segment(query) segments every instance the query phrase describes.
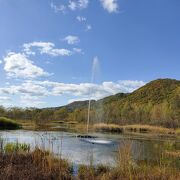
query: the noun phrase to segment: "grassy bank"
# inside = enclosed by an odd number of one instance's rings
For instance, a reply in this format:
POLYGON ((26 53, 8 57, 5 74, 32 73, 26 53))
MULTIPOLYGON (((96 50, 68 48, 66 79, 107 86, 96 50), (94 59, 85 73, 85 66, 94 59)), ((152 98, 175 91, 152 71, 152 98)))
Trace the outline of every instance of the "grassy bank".
MULTIPOLYGON (((172 129, 174 128, 167 128, 159 126, 145 125, 142 124, 126 125, 121 126, 116 124, 107 124, 102 123, 98 124, 93 124, 95 125, 90 124, 89 127, 89 131, 91 132, 95 131, 97 132, 101 132, 120 133, 118 134, 125 133, 136 133, 147 134, 167 136, 172 136, 179 137, 180 135, 180 128, 172 129)), ((22 124, 23 129, 30 130, 47 130, 55 131, 62 130, 66 130, 74 132, 86 133, 86 130, 87 124, 75 122, 55 121, 49 121, 48 123, 42 124, 37 124, 33 121, 28 121, 18 120, 19 123, 22 124)))
POLYGON ((0 117, 0 130, 11 130, 20 129, 21 127, 21 125, 15 121, 4 117, 0 117))
POLYGON ((132 157, 132 144, 130 143, 123 144, 123 145, 119 150, 117 154, 115 167, 111 167, 104 165, 93 166, 93 161, 91 161, 89 166, 84 165, 80 165, 76 174, 74 174, 71 164, 67 161, 56 157, 52 154, 47 151, 43 151, 38 148, 32 151, 27 150, 28 145, 15 143, 7 145, 2 149, 1 147, 0 160, 0 176, 2 180, 37 180, 35 179, 42 180, 56 179, 59 180, 72 180, 70 179, 79 180, 100 180, 121 179, 125 179, 129 180, 134 179, 144 179, 148 180, 155 179, 167 179, 176 180, 180 178, 180 174, 179 170, 171 163, 167 162, 164 155, 160 157, 156 165, 151 165, 146 162, 135 162, 132 157), (7 151, 8 146, 14 147, 7 151))
POLYGON ((37 148, 33 151, 29 151, 29 147, 28 145, 15 143, 16 144, 9 144, 4 147, 4 149, 1 149, 0 158, 0 179, 3 180, 20 180, 24 179, 25 180, 44 180, 55 179, 59 180, 60 179, 67 180, 71 180, 72 178, 72 169, 71 165, 68 161, 58 158, 58 159, 52 154, 47 151, 39 150, 41 149, 37 148))
POLYGON ((174 129, 166 128, 158 126, 144 125, 139 124, 131 125, 126 125, 122 126, 113 124, 95 124, 94 126, 94 130, 96 131, 105 132, 124 133, 129 132, 146 133, 158 134, 167 135, 179 135, 179 129, 174 129))

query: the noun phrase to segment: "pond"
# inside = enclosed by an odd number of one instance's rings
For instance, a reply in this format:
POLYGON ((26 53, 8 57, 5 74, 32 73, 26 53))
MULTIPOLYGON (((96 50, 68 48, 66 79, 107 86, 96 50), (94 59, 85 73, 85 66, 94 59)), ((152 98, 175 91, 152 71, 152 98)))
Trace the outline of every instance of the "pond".
MULTIPOLYGON (((94 139, 88 139, 78 138, 76 133, 65 132, 61 131, 38 131, 18 130, 13 131, 0 131, 0 138, 3 140, 4 144, 11 142, 25 143, 30 144, 32 149, 36 146, 46 150, 50 150, 52 152, 56 155, 61 157, 67 159, 74 164, 85 164, 87 165, 93 162, 94 165, 100 164, 104 164, 112 166, 116 163, 118 149, 121 148, 124 143, 131 143, 132 149, 132 155, 134 160, 139 161, 146 161, 150 162, 155 163, 160 156, 161 153, 165 150, 180 150, 180 142, 175 139, 156 139, 134 138, 133 136, 108 134, 92 133, 92 135, 98 137, 94 139)), ((178 167, 179 166, 179 162, 177 158, 174 160, 178 167)))

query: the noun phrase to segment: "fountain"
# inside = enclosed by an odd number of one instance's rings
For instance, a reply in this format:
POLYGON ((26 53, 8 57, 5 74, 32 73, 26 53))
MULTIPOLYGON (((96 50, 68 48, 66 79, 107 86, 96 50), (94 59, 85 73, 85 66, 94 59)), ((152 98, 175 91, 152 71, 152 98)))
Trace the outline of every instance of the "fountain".
MULTIPOLYGON (((95 74, 98 70, 99 65, 99 61, 97 57, 96 56, 93 60, 92 71, 91 79, 91 83, 94 83, 94 80, 95 74)), ((91 101, 92 89, 90 89, 89 97, 88 110, 87 125, 87 135, 89 133, 89 129, 90 115, 91 105, 91 101)))
MULTIPOLYGON (((87 121, 87 125, 86 130, 87 134, 85 135, 79 135, 76 137, 81 138, 86 138, 90 139, 94 138, 93 139, 97 137, 89 135, 88 136, 89 130, 90 116, 91 104, 92 96, 91 98, 92 94, 92 89, 90 89, 89 92, 89 97, 88 106, 87 121)), ((94 82, 95 73, 98 71, 99 63, 98 57, 94 57, 92 67, 91 79, 91 83, 95 83, 94 82)))
MULTIPOLYGON (((87 134, 85 135, 78 135, 77 137, 86 142, 94 144, 112 144, 112 141, 103 139, 99 139, 99 138, 95 136, 89 135, 89 130, 90 116, 92 95, 93 94, 92 89, 90 89, 89 94, 88 108, 87 119, 87 125, 86 130, 87 134)), ((95 75, 98 71, 99 67, 99 62, 98 57, 94 57, 93 61, 92 70, 91 79, 91 83, 94 83, 95 75)))

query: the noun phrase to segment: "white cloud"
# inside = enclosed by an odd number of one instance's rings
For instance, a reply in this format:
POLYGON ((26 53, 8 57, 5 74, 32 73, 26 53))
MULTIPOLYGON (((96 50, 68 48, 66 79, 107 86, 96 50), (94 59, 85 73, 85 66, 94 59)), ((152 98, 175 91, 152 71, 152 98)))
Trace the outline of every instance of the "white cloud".
POLYGON ((6 96, 0 96, 0 105, 7 106, 9 106, 10 101, 11 103, 11 98, 6 96))
POLYGON ((78 16, 76 17, 77 21, 81 22, 85 22, 87 20, 86 17, 80 16, 78 16))
POLYGON ((50 75, 41 68, 35 65, 34 64, 31 60, 27 58, 25 54, 10 52, 10 54, 9 52, 5 58, 4 56, 4 69, 9 77, 24 78, 35 78, 43 76, 45 76, 50 75))
POLYGON ((37 82, 35 81, 31 81, 29 80, 22 83, 23 84, 16 85, 12 85, 8 87, 2 88, 0 88, 0 93, 9 94, 13 95, 18 94, 24 95, 35 96, 41 97, 49 95, 48 89, 45 87, 34 82, 37 82))
POLYGON ((70 0, 65 4, 61 4, 57 5, 52 2, 51 2, 50 6, 54 11, 55 13, 59 12, 66 13, 67 9, 72 10, 70 11, 81 10, 87 8, 89 3, 89 0, 70 0))
POLYGON ((68 36, 66 36, 63 40, 67 42, 67 43, 71 45, 79 43, 80 41, 79 37, 70 35, 68 36))
POLYGON ((70 95, 82 97, 83 96, 88 97, 90 92, 92 93, 92 97, 94 97, 94 99, 98 99, 109 95, 115 94, 119 92, 129 93, 142 86, 145 84, 143 81, 131 81, 123 80, 125 81, 111 82, 104 82, 101 84, 88 83, 72 84, 67 84, 58 82, 48 81, 34 81, 33 83, 39 86, 41 86, 45 88, 48 88, 47 93, 48 91, 49 95, 53 95, 55 96, 57 95, 70 94, 70 95))
POLYGON ((80 9, 84 9, 88 7, 89 1, 90 0, 70 0, 68 5, 69 9, 75 11, 73 10, 80 9))
POLYGON ((20 96, 20 100, 21 104, 26 106, 27 107, 38 107, 42 105, 43 104, 45 104, 45 102, 40 99, 42 98, 37 96, 23 95, 25 96, 20 96))
MULTIPOLYGON (((27 106, 33 106, 29 104, 33 101, 38 103, 35 103, 40 106, 40 105, 45 102, 41 99, 48 96, 71 96, 75 98, 73 99, 83 99, 83 100, 87 99, 91 96, 91 99, 100 99, 107 96, 115 94, 120 92, 127 93, 131 92, 144 85, 146 83, 142 81, 135 81, 127 80, 115 82, 102 82, 101 84, 87 83, 74 84, 70 83, 65 83, 50 81, 38 81, 28 80, 21 84, 17 85, 10 85, 9 87, 1 88, 0 89, 0 94, 4 94, 20 96, 21 102, 22 103, 23 103, 27 106)), ((70 101, 72 102, 72 97, 70 101)))
POLYGON ((84 53, 81 48, 73 48, 73 51, 77 53, 84 54, 84 53))
POLYGON ((89 0, 80 0, 78 1, 79 5, 79 8, 82 9, 87 8, 89 3, 89 0))
POLYGON ((0 96, 0 102, 6 102, 11 100, 10 97, 0 96))
POLYGON ((68 7, 72 10, 74 11, 75 9, 76 11, 77 5, 75 1, 69 1, 69 3, 68 7))
POLYGON ((143 81, 128 81, 108 82, 104 82, 101 84, 86 83, 74 84, 63 83, 51 81, 35 81, 29 80, 17 86, 11 86, 4 88, 0 88, 0 92, 2 93, 9 94, 20 94, 34 96, 43 97, 53 95, 51 96, 56 96, 64 94, 69 94, 75 96, 83 96, 88 97, 90 92, 91 92, 93 97, 96 99, 106 96, 118 93, 119 92, 129 93, 142 86, 145 84, 143 81))
POLYGON ((77 16, 76 19, 77 21, 85 25, 85 31, 88 31, 92 29, 92 27, 89 23, 88 25, 87 18, 83 16, 77 16))
POLYGON ((45 54, 53 56, 68 56, 72 55, 72 52, 69 50, 61 48, 63 49, 59 49, 55 48, 55 47, 54 43, 48 42, 34 42, 30 43, 27 43, 23 45, 24 49, 24 52, 27 54, 32 54, 36 53, 32 51, 33 46, 34 48, 38 48, 38 50, 39 50, 41 54, 45 54))
POLYGON ((73 98, 68 100, 68 104, 71 103, 79 101, 85 101, 89 99, 86 98, 73 98))
POLYGON ((65 13, 66 11, 66 6, 64 5, 57 5, 59 6, 55 5, 52 1, 50 5, 50 6, 54 11, 54 12, 58 13, 56 12, 60 12, 65 13))
POLYGON ((123 87, 124 87, 124 91, 131 92, 140 87, 146 84, 142 81, 139 81, 135 80, 137 81, 128 80, 124 80, 122 81, 118 81, 118 84, 123 87))
POLYGON ((2 60, 0 60, 0 64, 2 64, 2 60))
POLYGON ((89 23, 87 26, 86 24, 86 31, 88 31, 92 29, 92 27, 89 23))
POLYGON ((101 3, 104 9, 108 11, 110 13, 118 12, 118 5, 117 0, 100 0, 101 3))

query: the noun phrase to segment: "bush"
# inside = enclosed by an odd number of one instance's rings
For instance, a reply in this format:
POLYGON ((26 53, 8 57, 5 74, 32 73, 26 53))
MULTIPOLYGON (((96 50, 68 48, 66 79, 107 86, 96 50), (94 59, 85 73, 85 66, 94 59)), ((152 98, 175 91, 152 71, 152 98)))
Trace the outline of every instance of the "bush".
POLYGON ((11 130, 20 129, 21 127, 21 125, 14 121, 10 119, 4 117, 0 117, 0 130, 11 130))

